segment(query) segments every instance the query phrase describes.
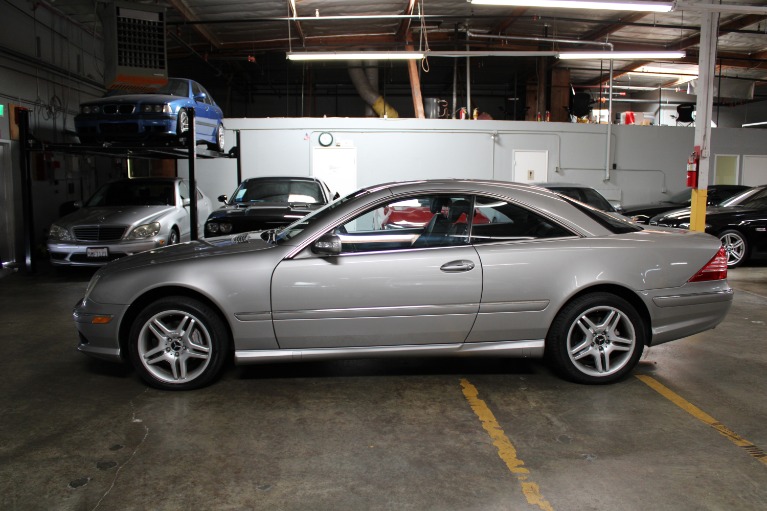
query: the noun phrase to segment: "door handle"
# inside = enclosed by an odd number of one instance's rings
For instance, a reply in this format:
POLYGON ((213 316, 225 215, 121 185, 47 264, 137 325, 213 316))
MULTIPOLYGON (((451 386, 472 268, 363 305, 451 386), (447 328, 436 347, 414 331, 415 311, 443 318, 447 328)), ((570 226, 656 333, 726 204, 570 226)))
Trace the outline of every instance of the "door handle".
POLYGON ((475 265, 472 261, 468 260, 456 260, 443 264, 440 268, 441 271, 450 273, 461 272, 466 272, 474 269, 475 265))

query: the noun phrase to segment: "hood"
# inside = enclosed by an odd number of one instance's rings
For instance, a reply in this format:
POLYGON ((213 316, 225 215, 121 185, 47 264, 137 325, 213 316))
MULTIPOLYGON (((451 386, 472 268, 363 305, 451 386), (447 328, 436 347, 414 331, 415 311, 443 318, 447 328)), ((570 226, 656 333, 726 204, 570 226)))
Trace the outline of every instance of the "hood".
MULTIPOLYGON (((691 208, 684 208, 682 209, 671 211, 657 217, 657 220, 663 222, 685 222, 689 221, 691 214, 691 208)), ((749 211, 749 209, 739 206, 732 206, 728 207, 706 207, 706 218, 715 218, 719 215, 734 215, 749 211)))
POLYGON ((63 217, 55 222, 58 225, 67 228, 83 225, 138 225, 155 221, 174 210, 173 206, 115 206, 111 207, 83 207, 76 211, 63 217))
POLYGON ((120 271, 150 265, 170 263, 192 259, 213 257, 248 252, 256 252, 277 247, 277 245, 270 244, 262 239, 259 232, 226 236, 182 243, 155 249, 121 258, 107 264, 104 268, 110 268, 106 271, 120 271))
POLYGON ((299 203, 301 202, 291 203, 278 202, 280 203, 259 202, 247 205, 225 205, 211 213, 210 218, 221 219, 231 217, 267 217, 280 216, 293 213, 303 216, 323 206, 322 204, 299 203))
POLYGON ((668 201, 658 201, 658 202, 639 204, 632 205, 623 207, 624 212, 630 213, 631 212, 646 210, 646 209, 661 208, 677 206, 681 204, 668 201))

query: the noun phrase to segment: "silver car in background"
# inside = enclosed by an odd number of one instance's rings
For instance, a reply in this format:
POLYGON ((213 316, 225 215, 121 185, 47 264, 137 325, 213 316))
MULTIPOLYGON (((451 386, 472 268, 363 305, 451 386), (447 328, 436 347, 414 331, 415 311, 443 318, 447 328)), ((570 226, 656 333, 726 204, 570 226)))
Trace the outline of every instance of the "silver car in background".
MULTIPOLYGON (((105 185, 75 211, 56 221, 49 229, 47 245, 51 263, 56 266, 100 266, 118 258, 191 239, 190 207, 191 199, 189 182, 180 178, 135 178, 114 181, 105 185)), ((204 222, 212 210, 212 202, 201 191, 197 190, 198 226, 198 235, 202 236, 204 222)))
POLYGON ((636 365, 645 346, 660 344, 713 328, 724 319, 733 298, 727 280, 726 256, 718 239, 706 234, 652 230, 624 221, 543 188, 508 182, 446 180, 384 184, 364 189, 336 201, 282 229, 215 238, 150 251, 113 262, 95 273, 73 313, 82 352, 110 360, 129 360, 147 384, 164 389, 192 389, 212 383, 230 357, 242 364, 358 357, 451 355, 463 356, 546 357, 564 378, 583 383, 610 383, 627 375, 636 365), (414 203, 430 205, 430 217, 401 229, 387 229, 387 214, 414 203))

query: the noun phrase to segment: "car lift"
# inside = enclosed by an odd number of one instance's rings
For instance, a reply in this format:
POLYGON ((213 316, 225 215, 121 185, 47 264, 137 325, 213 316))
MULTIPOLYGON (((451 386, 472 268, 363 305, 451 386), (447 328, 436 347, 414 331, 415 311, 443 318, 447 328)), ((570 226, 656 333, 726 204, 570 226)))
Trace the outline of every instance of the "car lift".
MULTIPOLYGON (((119 158, 172 159, 188 159, 189 179, 191 190, 196 190, 195 162, 197 158, 205 158, 226 157, 219 152, 197 148, 194 128, 195 112, 193 108, 188 109, 190 132, 178 143, 163 141, 127 144, 123 143, 86 144, 72 143, 61 143, 53 144, 40 141, 29 134, 29 109, 18 107, 16 111, 16 117, 19 128, 21 192, 21 197, 24 238, 24 273, 35 273, 36 263, 33 251, 35 232, 34 228, 30 158, 31 152, 57 152, 66 154, 104 156, 119 158)), ((191 240, 198 240, 197 224, 198 214, 196 193, 194 193, 190 203, 191 240)), ((239 154, 240 132, 236 131, 236 150, 230 151, 229 157, 237 157, 237 183, 241 182, 242 168, 239 154)))

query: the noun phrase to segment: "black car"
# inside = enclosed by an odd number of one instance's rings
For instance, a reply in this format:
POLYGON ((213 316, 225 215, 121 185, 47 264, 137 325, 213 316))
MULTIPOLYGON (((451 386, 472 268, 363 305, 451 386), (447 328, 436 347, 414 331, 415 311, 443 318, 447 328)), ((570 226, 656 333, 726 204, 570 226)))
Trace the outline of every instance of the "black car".
MULTIPOLYGON (((681 208, 689 207, 691 203, 691 189, 688 188, 670 197, 668 200, 652 203, 633 205, 624 207, 621 213, 631 218, 635 221, 642 224, 647 224, 650 219, 665 212, 681 208)), ((720 204, 735 195, 748 189, 748 186, 738 185, 713 185, 708 187, 707 200, 707 206, 715 206, 720 204)))
POLYGON ((204 226, 205 237, 217 236, 244 232, 265 230, 285 226, 306 215, 335 199, 338 195, 333 196, 328 186, 319 179, 303 177, 262 177, 243 180, 229 199, 225 194, 217 197, 224 205, 210 214, 204 226))
MULTIPOLYGON (((726 201, 717 207, 708 207, 706 211, 706 232, 719 237, 727 252, 728 258, 728 267, 733 268, 738 266, 747 261, 754 252, 767 250, 767 184, 749 190, 726 201)), ((690 228, 690 209, 682 209, 668 212, 652 218, 649 223, 653 225, 683 228, 690 228)))
POLYGON ((578 184, 560 183, 548 183, 540 183, 537 185, 546 188, 560 194, 589 205, 597 209, 611 213, 620 212, 607 199, 596 190, 587 186, 578 184))

